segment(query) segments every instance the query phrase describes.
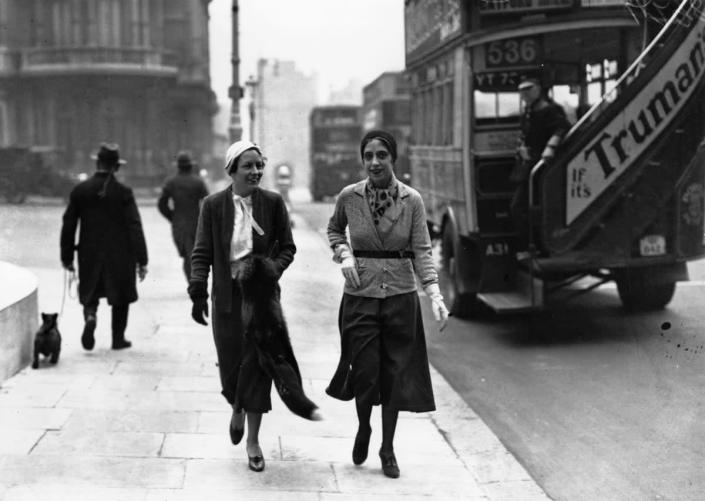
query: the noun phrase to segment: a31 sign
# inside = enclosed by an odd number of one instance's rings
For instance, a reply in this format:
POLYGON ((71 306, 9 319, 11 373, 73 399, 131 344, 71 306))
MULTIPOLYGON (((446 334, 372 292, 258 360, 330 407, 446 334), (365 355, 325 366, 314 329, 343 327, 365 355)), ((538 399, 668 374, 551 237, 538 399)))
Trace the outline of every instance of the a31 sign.
POLYGON ((530 66, 539 63, 541 59, 541 45, 539 37, 524 37, 520 38, 507 39, 490 42, 485 47, 485 68, 494 68, 518 66, 530 66))

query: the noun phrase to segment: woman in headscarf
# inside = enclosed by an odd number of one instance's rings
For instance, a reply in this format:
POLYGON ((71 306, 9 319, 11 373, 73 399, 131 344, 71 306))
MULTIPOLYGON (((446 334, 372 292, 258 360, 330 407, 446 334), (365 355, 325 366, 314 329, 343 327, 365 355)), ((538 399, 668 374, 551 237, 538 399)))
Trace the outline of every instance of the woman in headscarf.
POLYGON ((354 465, 362 464, 367 457, 371 431, 370 418, 373 405, 382 405, 382 443, 379 451, 383 472, 388 477, 397 478, 400 474, 393 447, 393 442, 399 411, 425 412, 435 410, 416 277, 431 300, 434 315, 442 330, 449 316, 438 285, 438 277, 432 261, 431 245, 422 198, 417 191, 401 182, 393 174, 398 149, 394 137, 386 131, 372 129, 361 139, 360 154, 368 178, 342 189, 327 229, 329 243, 334 252, 334 261, 340 263, 345 280, 344 292, 339 311, 339 325, 341 337, 341 355, 338 367, 326 391, 329 395, 342 400, 355 399, 358 423, 352 454, 354 465))
POLYGON ((246 446, 250 470, 259 471, 264 470, 265 464, 258 438, 262 415, 271 409, 272 376, 259 363, 256 348, 252 340, 244 337, 242 313, 242 290, 238 281, 245 260, 252 255, 264 256, 271 260, 269 267, 278 279, 293 260, 296 249, 292 236, 289 217, 285 203, 279 194, 258 188, 266 164, 260 148, 250 141, 237 141, 227 149, 225 169, 233 181, 228 188, 205 198, 200 212, 195 242, 191 256, 191 274, 188 291, 193 304, 192 317, 196 322, 206 325, 205 317, 208 313, 208 297, 207 284, 209 272, 212 266, 213 331, 223 395, 232 407, 229 434, 233 444, 239 443, 243 437, 246 419, 248 430, 246 446))

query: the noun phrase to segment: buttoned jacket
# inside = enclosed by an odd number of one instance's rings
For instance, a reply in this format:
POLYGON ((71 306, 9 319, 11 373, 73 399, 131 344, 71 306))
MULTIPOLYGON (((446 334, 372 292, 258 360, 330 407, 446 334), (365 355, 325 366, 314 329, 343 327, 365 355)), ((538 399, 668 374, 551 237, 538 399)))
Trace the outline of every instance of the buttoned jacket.
MULTIPOLYGON (((234 206, 231 186, 205 198, 200 211, 194 247, 191 256, 192 267, 189 288, 189 293, 192 298, 207 297, 206 287, 210 268, 213 268, 212 291, 214 307, 223 312, 230 312, 232 301, 232 283, 230 261, 230 247, 233 233, 234 215, 234 206)), ((262 236, 253 229, 252 254, 267 256, 272 259, 279 277, 292 261, 296 250, 292 236, 289 215, 282 197, 278 193, 258 188, 252 194, 252 215, 263 231, 262 236)))
POLYGON ((355 184, 345 187, 338 196, 334 212, 328 223, 327 234, 330 246, 335 251, 334 260, 340 262, 341 244, 352 250, 397 251, 407 250, 414 252, 415 258, 375 258, 355 257, 356 265, 361 284, 359 288, 354 288, 346 283, 344 292, 353 295, 380 298, 411 292, 417 289, 417 277, 422 287, 438 282, 438 276, 432 261, 431 242, 426 222, 425 208, 420 193, 398 180, 399 194, 397 202, 400 210, 391 231, 383 237, 377 231, 366 196, 365 189, 367 178, 355 184), (349 233, 349 241, 346 233, 346 227, 349 233))

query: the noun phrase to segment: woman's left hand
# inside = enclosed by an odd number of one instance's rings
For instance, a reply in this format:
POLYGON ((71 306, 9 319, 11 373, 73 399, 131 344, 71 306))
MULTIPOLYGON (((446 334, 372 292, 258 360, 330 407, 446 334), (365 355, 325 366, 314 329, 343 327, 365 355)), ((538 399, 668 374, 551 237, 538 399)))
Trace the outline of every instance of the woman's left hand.
POLYGON ((439 285, 435 282, 424 287, 424 292, 427 294, 431 301, 432 310, 435 320, 440 323, 439 330, 442 331, 445 327, 447 323, 449 312, 445 305, 442 294, 441 294, 439 285))
POLYGON ((449 312, 444 303, 442 297, 432 297, 432 310, 436 321, 440 323, 439 331, 443 331, 447 323, 449 312))

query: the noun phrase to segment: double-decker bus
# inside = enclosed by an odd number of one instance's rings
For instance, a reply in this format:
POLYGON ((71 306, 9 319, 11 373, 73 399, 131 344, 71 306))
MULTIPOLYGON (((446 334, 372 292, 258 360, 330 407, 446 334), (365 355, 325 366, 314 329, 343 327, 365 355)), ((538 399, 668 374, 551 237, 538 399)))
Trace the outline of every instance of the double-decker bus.
POLYGON ((361 111, 360 106, 345 105, 315 106, 310 113, 310 130, 311 136, 310 147, 311 169, 310 190, 314 201, 320 201, 327 197, 332 197, 338 194, 343 187, 361 179, 361 163, 359 151, 359 142, 362 134, 361 111))
POLYGON ((498 312, 526 311, 542 307, 584 285, 587 290, 614 279, 623 306, 633 309, 663 308, 672 298, 677 281, 688 280, 686 261, 704 256, 703 196, 705 179, 705 95, 703 74, 705 70, 705 1, 530 0, 405 1, 406 70, 412 81, 412 127, 411 168, 414 185, 424 196, 429 224, 441 243, 442 285, 454 315, 472 317, 483 303, 498 312), (530 259, 517 259, 517 232, 509 210, 514 188, 508 177, 515 161, 522 107, 516 87, 521 76, 537 77, 552 98, 563 106, 573 125, 550 163, 540 162, 530 171, 530 259))

